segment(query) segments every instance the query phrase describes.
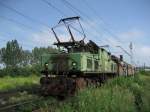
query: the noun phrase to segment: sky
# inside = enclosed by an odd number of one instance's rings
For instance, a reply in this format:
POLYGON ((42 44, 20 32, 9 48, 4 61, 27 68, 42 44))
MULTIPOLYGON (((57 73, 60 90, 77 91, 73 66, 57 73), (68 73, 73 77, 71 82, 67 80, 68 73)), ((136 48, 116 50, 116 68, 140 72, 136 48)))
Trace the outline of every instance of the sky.
MULTIPOLYGON (((76 16, 81 16, 81 23, 85 31, 86 36, 86 40, 92 40, 100 46, 109 45, 109 48, 105 48, 109 51, 118 56, 122 54, 124 55, 124 59, 130 63, 131 62, 130 57, 123 50, 115 46, 120 46, 128 52, 130 53, 129 45, 132 41, 133 49, 133 56, 134 64, 141 66, 145 64, 150 66, 150 5, 150 0, 0 0, 0 48, 5 47, 7 41, 14 40, 12 39, 17 39, 19 43, 23 48, 23 49, 30 50, 36 46, 41 47, 53 46, 52 44, 56 41, 54 36, 51 31, 52 27, 58 24, 58 21, 62 18, 76 16), (70 3, 73 7, 71 7, 66 3, 70 3), (43 2, 46 1, 51 4, 43 2)), ((68 35, 66 35, 66 30, 61 30, 65 28, 59 28, 58 32, 61 39, 65 41, 69 39, 68 35)), ((77 40, 82 39, 82 36, 78 36, 80 35, 76 33, 75 34, 77 40)), ((80 30, 76 24, 72 24, 78 29, 80 30)))

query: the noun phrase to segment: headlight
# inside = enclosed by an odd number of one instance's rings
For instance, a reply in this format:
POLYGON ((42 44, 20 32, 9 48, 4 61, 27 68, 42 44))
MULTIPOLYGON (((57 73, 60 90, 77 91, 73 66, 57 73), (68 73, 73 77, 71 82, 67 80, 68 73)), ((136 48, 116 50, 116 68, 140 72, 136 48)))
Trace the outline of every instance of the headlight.
POLYGON ((48 67, 48 63, 45 63, 45 66, 48 67))
POLYGON ((72 65, 75 66, 78 64, 75 62, 73 62, 72 65))

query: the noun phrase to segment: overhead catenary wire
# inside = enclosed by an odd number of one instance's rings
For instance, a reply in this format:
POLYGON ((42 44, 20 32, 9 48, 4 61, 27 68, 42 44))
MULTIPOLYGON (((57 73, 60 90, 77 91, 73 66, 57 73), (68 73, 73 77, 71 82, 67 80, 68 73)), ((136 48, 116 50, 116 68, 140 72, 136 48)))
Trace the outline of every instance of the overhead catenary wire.
MULTIPOLYGON (((10 10, 18 14, 19 15, 20 15, 27 19, 31 21, 34 21, 35 23, 35 20, 32 18, 28 16, 13 8, 4 4, 3 2, 0 2, 0 6, 1 5, 10 10)), ((26 28, 33 29, 33 28, 24 24, 9 18, 3 17, 2 16, 0 17, 4 19, 12 22, 26 27, 26 28)), ((45 3, 47 3, 58 11, 62 14, 66 15, 62 12, 62 11, 55 7, 53 5, 48 2, 45 3)), ((80 33, 82 32, 80 32, 72 26, 72 28, 80 33)), ((40 22, 39 23, 45 26, 46 25, 40 22)), ((41 1, 45 1, 47 0, 43 0, 41 1)), ((36 21, 36 22, 37 22, 38 21, 36 21)), ((47 27, 48 27, 48 26, 47 25, 47 27)))
MULTIPOLYGON (((68 1, 66 0, 61 0, 65 5, 70 7, 73 12, 78 13, 78 12, 85 17, 86 17, 87 20, 92 21, 88 15, 79 9, 77 8, 68 1)), ((108 32, 108 33, 112 35, 113 38, 114 36, 110 31, 105 28, 104 30, 108 32)), ((91 28, 95 27, 95 26, 89 22, 87 21, 89 26, 93 27, 91 28)), ((111 44, 111 45, 115 46, 111 41, 106 38, 105 39, 105 40, 110 42, 111 44)), ((100 32, 95 28, 95 31, 100 34, 102 33, 100 32)), ((100 25, 102 25, 98 23, 100 22, 96 22, 100 25)), ((115 35, 115 37, 116 37, 116 36, 115 35)), ((119 42, 119 41, 118 40, 118 42, 119 42)))
MULTIPOLYGON (((86 14, 77 8, 69 2, 66 0, 61 0, 63 4, 67 6, 69 8, 75 13, 81 15, 83 15, 88 21, 87 22, 88 24, 87 25, 93 28, 97 33, 101 35, 103 33, 100 32, 98 32, 100 31, 96 29, 94 25, 89 22, 89 21, 93 21, 89 19, 91 18, 86 14)), ((104 39, 107 41, 109 41, 111 45, 115 46, 111 41, 106 38, 104 39)), ((96 34, 95 36, 97 36, 96 34)), ((100 41, 99 39, 98 41, 100 41)))
MULTIPOLYGON (((20 12, 13 8, 6 5, 2 2, 0 2, 1 5, 13 11, 27 19, 31 21, 34 21, 35 23, 35 21, 47 27, 50 27, 48 26, 47 25, 42 23, 42 22, 36 20, 20 12)), ((65 16, 67 15, 56 7, 46 0, 41 0, 46 3, 50 6, 56 9, 59 13, 64 15, 65 16)), ((69 5, 71 5, 69 6, 73 8, 88 18, 88 16, 84 13, 80 11, 80 10, 76 8, 66 0, 62 0, 69 5)), ((74 12, 75 12, 75 11, 74 10, 74 12)), ((76 11, 76 13, 77 13, 77 12, 76 11)))
POLYGON ((42 1, 47 4, 48 4, 48 6, 52 7, 54 9, 58 12, 61 14, 59 15, 67 16, 65 13, 58 8, 56 7, 50 2, 46 0, 40 0, 42 1))
MULTIPOLYGON (((101 16, 98 16, 98 15, 94 8, 90 5, 88 3, 86 0, 81 1, 84 2, 84 3, 87 7, 91 9, 91 10, 100 21, 101 21, 106 25, 107 25, 109 24, 105 22, 101 16)), ((122 43, 122 42, 117 35, 112 32, 108 29, 107 28, 103 28, 105 31, 114 37, 118 40, 118 42, 122 43)))
MULTIPOLYGON (((4 4, 2 1, 0 1, 0 5, 4 6, 6 8, 11 10, 21 16, 33 22, 35 22, 49 28, 49 26, 44 23, 33 18, 27 15, 26 15, 19 11, 9 6, 4 4)), ((85 13, 72 5, 72 3, 70 3, 66 0, 62 0, 62 1, 66 1, 71 5, 70 8, 75 12, 73 13, 79 14, 80 12, 80 15, 84 15, 88 21, 89 20, 90 20, 89 16, 85 13), (71 7, 72 6, 74 7, 71 7)), ((66 16, 66 14, 61 10, 54 5, 52 4, 47 0, 41 0, 46 2, 44 3, 48 2, 46 3, 48 4, 56 10, 62 15, 66 16)), ((19 25, 21 25, 29 29, 35 29, 32 27, 22 23, 9 18, 5 18, 6 20, 11 21, 19 25)), ((95 9, 91 7, 92 6, 87 3, 89 2, 85 2, 85 3, 88 7, 89 8, 93 11, 94 14, 95 12, 96 17, 100 20, 106 24, 108 23, 104 22, 103 18, 102 18, 96 14, 96 13, 95 9)), ((110 29, 106 29, 107 32, 114 37, 116 37, 117 40, 118 38, 118 36, 110 31, 108 30, 110 29)), ((71 26, 72 28, 82 34, 82 32, 81 32, 77 29, 75 27, 71 26)), ((38 30, 41 32, 44 32, 42 31, 38 30)), ((118 42, 120 41, 120 43, 121 43, 120 39, 118 42)), ((91 26, 93 25, 88 24, 91 26)), ((97 30, 99 34, 99 32, 97 29, 96 32, 97 30)), ((98 22, 97 22, 98 24, 100 23, 98 22)), ((106 39, 107 41, 109 40, 107 39, 106 39)), ((111 43, 110 40, 109 42, 111 43)))
POLYGON ((42 33, 43 33, 43 31, 39 29, 36 29, 32 27, 21 22, 19 22, 11 18, 6 17, 2 16, 0 16, 0 19, 2 19, 16 24, 24 27, 31 30, 35 30, 33 31, 37 30, 42 33))
MULTIPOLYGON (((23 23, 17 21, 13 19, 4 17, 5 16, 0 16, 0 19, 2 19, 16 24, 24 27, 30 30, 35 30, 33 31, 37 30, 42 33, 46 33, 45 32, 39 29, 36 29, 23 23)), ((28 46, 33 47, 33 45, 29 44, 21 43, 21 45, 25 46, 26 47, 30 47, 28 46)), ((10 40, 5 40, 0 38, 0 40, 4 42, 8 42, 10 40)), ((11 36, 9 35, 9 37, 13 37, 11 36)), ((8 34, 7 33, 7 35, 8 35, 8 34)))
MULTIPOLYGON (((41 22, 34 19, 28 16, 13 8, 4 4, 3 2, 0 2, 0 5, 4 6, 4 7, 9 9, 14 12, 18 14, 31 21, 39 23, 47 27, 50 27, 46 25, 41 22)), ((63 12, 56 7, 55 7, 51 4, 49 3, 51 2, 46 2, 46 0, 41 0, 44 1, 52 7, 56 9, 54 10, 56 10, 62 14, 65 15, 63 12)), ((64 0, 64 1, 72 7, 74 5, 71 5, 68 1, 64 0)), ((75 9, 82 14, 84 14, 85 17, 86 15, 85 14, 76 8, 75 9)), ((88 17, 88 16, 87 15, 87 17, 88 17)))
POLYGON ((16 9, 9 6, 5 4, 1 1, 0 0, 0 5, 10 10, 23 17, 30 21, 34 22, 35 23, 41 24, 41 25, 46 27, 49 28, 50 28, 48 25, 38 20, 34 19, 33 18, 29 16, 24 14, 16 9))
MULTIPOLYGON (((51 3, 50 2, 51 1, 47 2, 49 1, 45 2, 47 0, 41 0, 44 2, 48 4, 49 3, 49 6, 56 10, 57 12, 64 16, 67 16, 63 13, 61 13, 63 12, 56 7, 53 7, 55 6, 51 3)), ((77 15, 81 15, 77 12, 76 13, 77 15)), ((75 12, 75 11, 74 10, 74 12, 75 12)), ((81 17, 81 19, 82 19, 82 18, 81 17)), ((83 30, 83 29, 82 28, 82 30, 83 30)), ((85 35, 84 34, 84 36, 85 36, 85 35)))
MULTIPOLYGON (((0 5, 4 7, 17 14, 28 20, 39 24, 47 28, 51 28, 46 24, 44 23, 29 16, 24 14, 16 9, 9 6, 5 4, 1 1, 0 0, 0 5)), ((5 18, 7 17, 0 16, 0 18, 1 18, 14 23, 20 25, 21 25, 29 29, 32 29, 33 31, 34 28, 23 23, 17 21, 10 18, 5 18)), ((44 32, 42 30, 38 29, 40 32, 44 32)))
MULTIPOLYGON (((89 23, 87 25, 93 28, 97 33, 101 35, 101 31, 100 33, 95 27, 94 29, 95 26, 89 22, 93 20, 90 20, 90 17, 80 10, 73 5, 69 2, 66 0, 61 0, 64 4, 65 5, 69 8, 70 6, 70 8, 74 13, 84 16, 88 21, 85 22, 89 23)), ((106 40, 108 41, 107 38, 106 40)))
MULTIPOLYGON (((51 8, 55 9, 58 13, 61 14, 61 15, 66 16, 66 14, 56 7, 50 1, 47 1, 47 0, 40 0, 49 5, 51 8)), ((78 12, 78 11, 80 11, 80 10, 78 10, 77 8, 75 8, 76 10, 73 10, 73 8, 71 7, 70 8, 72 8, 71 10, 72 10, 73 12, 76 13, 77 15, 80 15, 78 12), (76 10, 77 10, 77 11, 76 10)), ((88 24, 91 24, 91 23, 88 23, 88 24)), ((97 36, 96 34, 95 36, 97 36)), ((80 13, 82 13, 80 12, 80 13)), ((101 41, 99 40, 99 41, 101 41)), ((69 7, 68 8, 69 8, 69 7)), ((82 18, 81 18, 82 19, 82 18)), ((92 26, 93 27, 93 26, 92 26)), ((83 29, 82 30, 83 30, 83 29)), ((95 38, 95 37, 94 37, 95 38)))
MULTIPOLYGON (((32 48, 36 47, 37 43, 32 41, 32 44, 29 40, 29 42, 27 41, 26 43, 19 39, 19 40, 16 38, 12 38, 12 37, 14 37, 13 35, 4 33, 2 34, 0 34, 0 35, 4 35, 2 36, 0 36, 1 37, 9 37, 10 39, 11 36, 11 38, 12 39, 8 40, 5 39, 1 38, 0 37, 0 41, 2 41, 8 43, 6 42, 13 40, 17 40, 20 46, 21 45, 22 47, 26 47, 29 48, 27 47, 32 48)), ((42 45, 42 44, 41 43, 41 45, 42 45)), ((44 44, 43 43, 43 45, 44 45, 44 44)))
MULTIPOLYGON (((57 12, 63 16, 67 16, 65 13, 56 7, 49 1, 45 0, 40 0, 47 4, 52 8, 56 10, 57 12)), ((69 25, 70 25, 70 27, 81 34, 85 37, 85 34, 83 30, 83 27, 82 27, 80 22, 78 21, 81 28, 82 32, 78 30, 78 29, 71 25, 71 23, 65 23, 69 25)), ((58 27, 64 24, 59 24, 53 27, 54 28, 58 27)), ((78 15, 78 14, 77 13, 77 15, 78 15)))
MULTIPOLYGON (((4 7, 9 9, 14 12, 18 14, 31 21, 40 23, 41 24, 47 27, 48 27, 48 26, 32 18, 28 16, 13 8, 4 4, 3 2, 0 2, 0 5, 4 6, 4 7)), ((54 10, 56 10, 62 14, 65 15, 62 11, 55 7, 51 4, 49 3, 51 2, 46 2, 46 0, 41 0, 44 1, 52 7, 56 9, 54 10)), ((77 9, 76 10, 81 12, 79 13, 83 13, 79 10, 77 9)), ((65 1, 66 1, 67 0, 65 0, 65 1)), ((69 4, 70 4, 70 3, 69 2, 69 4)))

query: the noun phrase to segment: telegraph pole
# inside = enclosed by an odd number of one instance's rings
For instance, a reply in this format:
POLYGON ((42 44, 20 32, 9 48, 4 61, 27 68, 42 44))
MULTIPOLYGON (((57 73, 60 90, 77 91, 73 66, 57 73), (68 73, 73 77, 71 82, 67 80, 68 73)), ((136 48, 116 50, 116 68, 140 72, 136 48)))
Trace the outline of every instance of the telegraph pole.
POLYGON ((146 68, 145 62, 144 63, 144 72, 146 68))
POLYGON ((131 64, 133 65, 134 64, 133 59, 133 50, 132 52, 133 48, 133 45, 131 41, 129 46, 130 50, 130 56, 131 64))
MULTIPOLYGON (((130 53, 131 63, 132 67, 133 65, 135 66, 137 65, 134 65, 133 57, 133 45, 131 41, 129 47, 130 49, 130 53)), ((132 72, 134 75, 133 71, 132 72)))

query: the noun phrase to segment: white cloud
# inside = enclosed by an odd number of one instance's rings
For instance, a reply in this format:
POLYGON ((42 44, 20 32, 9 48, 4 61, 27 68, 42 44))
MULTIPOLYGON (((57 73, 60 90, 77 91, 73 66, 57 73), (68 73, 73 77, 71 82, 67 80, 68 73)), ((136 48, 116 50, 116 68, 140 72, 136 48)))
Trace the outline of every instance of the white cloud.
POLYGON ((143 32, 139 30, 134 28, 135 29, 130 29, 129 31, 125 32, 122 33, 118 35, 119 38, 124 41, 131 41, 136 39, 137 40, 144 36, 144 32, 143 32))
POLYGON ((142 47, 141 48, 141 53, 146 55, 149 56, 150 56, 150 46, 144 46, 142 47))
POLYGON ((38 32, 31 34, 29 41, 36 46, 49 46, 53 44, 54 42, 55 41, 56 41, 53 35, 49 30, 50 29, 45 29, 41 31, 44 31, 42 32, 38 32))
POLYGON ((136 60, 135 60, 137 64, 138 61, 140 65, 144 63, 147 63, 145 64, 150 66, 150 46, 146 45, 135 45, 134 54, 134 56, 136 60))
MULTIPOLYGON (((57 41, 55 38, 54 34, 48 29, 43 29, 42 32, 38 32, 32 33, 28 41, 36 46, 49 46, 53 44, 54 42, 58 42, 57 41)), ((71 41, 71 38, 67 30, 65 29, 61 29, 58 31, 59 30, 55 30, 56 33, 58 37, 61 42, 70 41, 71 41)), ((79 34, 75 32, 73 32, 75 40, 79 40, 81 39, 79 34)))

